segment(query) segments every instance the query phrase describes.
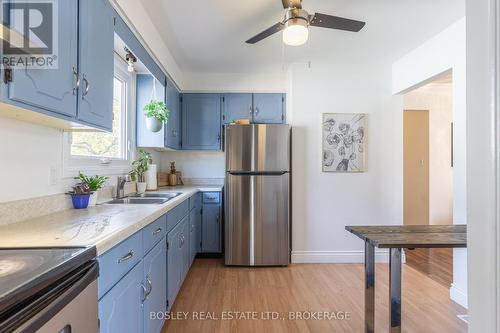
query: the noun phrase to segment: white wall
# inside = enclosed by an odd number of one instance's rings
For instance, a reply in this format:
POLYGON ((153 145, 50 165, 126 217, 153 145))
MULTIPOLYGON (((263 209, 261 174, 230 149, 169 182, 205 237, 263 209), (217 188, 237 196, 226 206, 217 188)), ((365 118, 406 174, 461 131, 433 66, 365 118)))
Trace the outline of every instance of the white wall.
POLYGON ((290 98, 293 108, 291 116, 293 129, 293 158, 292 162, 293 182, 292 214, 293 224, 293 244, 292 261, 297 262, 364 262, 364 242, 344 230, 346 225, 402 224, 402 97, 393 97, 391 91, 391 62, 369 62, 361 64, 354 62, 325 62, 313 60, 311 68, 301 65, 292 66, 290 76, 292 80, 290 98), (321 171, 322 156, 321 139, 322 113, 368 113, 367 145, 368 159, 367 172, 352 174, 326 173, 321 171))
POLYGON ((161 152, 161 172, 169 172, 171 162, 175 162, 177 170, 182 172, 183 178, 210 179, 219 178, 221 179, 225 177, 225 160, 224 153, 219 152, 177 151, 161 152))
MULTIPOLYGON (((467 178, 466 165, 467 161, 466 150, 467 141, 466 124, 466 24, 465 18, 460 20, 402 58, 394 63, 392 79, 393 85, 392 90, 395 95, 425 84, 445 72, 452 70, 453 74, 453 109, 454 135, 453 206, 453 218, 455 224, 467 224, 467 178)), ((450 290, 451 298, 463 306, 467 306, 467 255, 465 249, 454 249, 453 271, 454 270, 452 287, 450 290)))
POLYGON ((452 83, 442 84, 432 83, 412 91, 404 95, 404 110, 427 110, 429 113, 429 137, 430 141, 429 154, 429 224, 434 225, 453 224, 453 169, 451 165, 451 124, 453 120, 452 83))
POLYGON ((468 199, 468 269, 469 332, 500 332, 500 237, 499 192, 500 185, 499 172, 499 163, 500 153, 498 120, 500 116, 500 108, 498 91, 499 81, 499 64, 498 43, 500 39, 498 1, 492 0, 467 0, 467 127, 468 167, 467 171, 468 199))
POLYGON ((231 73, 185 73, 185 83, 184 87, 186 91, 205 92, 207 91, 212 92, 285 92, 287 88, 287 73, 285 71, 276 73, 255 73, 251 74, 231 73))

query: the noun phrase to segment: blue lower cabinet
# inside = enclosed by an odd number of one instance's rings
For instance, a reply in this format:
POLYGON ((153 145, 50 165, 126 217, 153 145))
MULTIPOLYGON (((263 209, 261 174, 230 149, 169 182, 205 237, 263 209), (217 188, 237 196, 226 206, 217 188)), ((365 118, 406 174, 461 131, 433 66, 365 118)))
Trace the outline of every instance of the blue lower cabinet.
POLYGON ((143 309, 143 305, 142 301, 143 297, 143 262, 141 261, 116 284, 99 302, 99 307, 100 333, 135 332, 142 332, 144 323, 143 309))
POLYGON ((221 208, 220 204, 204 204, 202 214, 202 253, 221 253, 221 208))
POLYGON ((181 284, 182 254, 182 241, 181 236, 182 230, 182 226, 180 223, 172 230, 171 230, 167 236, 167 271, 168 275, 167 279, 168 301, 168 311, 171 308, 180 289, 181 284))
POLYGON ((162 329, 164 322, 163 316, 167 309, 167 263, 166 240, 164 237, 149 253, 143 260, 144 270, 145 299, 144 302, 144 333, 160 333, 162 329))

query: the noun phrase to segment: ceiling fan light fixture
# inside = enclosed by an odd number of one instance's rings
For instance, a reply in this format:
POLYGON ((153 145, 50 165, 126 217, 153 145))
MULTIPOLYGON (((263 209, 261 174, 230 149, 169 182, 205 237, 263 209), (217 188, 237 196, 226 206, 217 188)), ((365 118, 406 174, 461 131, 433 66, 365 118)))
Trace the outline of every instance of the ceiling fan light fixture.
POLYGON ((285 27, 283 31, 283 41, 286 45, 293 46, 299 46, 305 44, 308 40, 309 35, 309 31, 308 22, 303 19, 299 18, 297 19, 290 19, 285 23, 285 27))

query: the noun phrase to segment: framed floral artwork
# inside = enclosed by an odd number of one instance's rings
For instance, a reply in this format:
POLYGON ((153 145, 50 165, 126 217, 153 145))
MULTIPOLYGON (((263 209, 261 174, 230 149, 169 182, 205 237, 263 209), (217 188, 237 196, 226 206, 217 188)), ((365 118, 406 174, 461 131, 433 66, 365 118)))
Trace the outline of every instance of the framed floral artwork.
POLYGON ((324 113, 322 121, 322 130, 323 136, 322 140, 323 154, 322 168, 323 172, 357 173, 366 171, 366 126, 367 114, 361 114, 329 113, 324 113))

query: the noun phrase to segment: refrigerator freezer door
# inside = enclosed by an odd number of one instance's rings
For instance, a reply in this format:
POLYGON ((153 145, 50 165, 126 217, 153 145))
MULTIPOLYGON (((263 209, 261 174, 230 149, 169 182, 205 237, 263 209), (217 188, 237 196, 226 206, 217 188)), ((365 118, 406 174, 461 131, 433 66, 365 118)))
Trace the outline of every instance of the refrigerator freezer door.
POLYGON ((226 171, 234 173, 263 172, 278 172, 290 170, 290 127, 286 125, 256 124, 250 125, 230 125, 226 126, 225 144, 226 158, 226 171))
POLYGON ((267 266, 288 265, 290 256, 289 221, 289 173, 279 175, 227 175, 226 232, 226 265, 267 266))

